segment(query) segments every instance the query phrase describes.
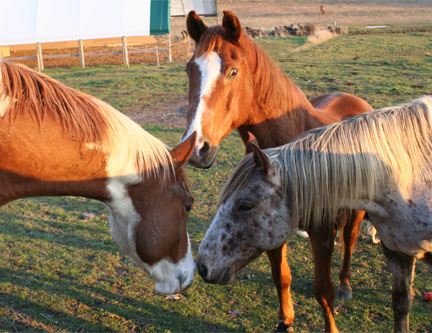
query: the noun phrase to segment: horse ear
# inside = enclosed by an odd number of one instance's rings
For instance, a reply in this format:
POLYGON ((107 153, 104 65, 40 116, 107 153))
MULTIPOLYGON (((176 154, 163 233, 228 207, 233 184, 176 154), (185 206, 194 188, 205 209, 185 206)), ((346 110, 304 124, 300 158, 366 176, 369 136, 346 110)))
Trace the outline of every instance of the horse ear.
POLYGON ((224 31, 227 38, 228 39, 234 41, 238 41, 242 32, 242 29, 239 21, 237 17, 230 11, 223 11, 224 14, 223 19, 222 26, 224 31))
POLYGON ((202 35, 207 29, 207 27, 202 20, 196 13, 195 11, 190 11, 187 18, 187 29, 189 34, 197 44, 199 40, 202 35))
POLYGON ((189 159, 192 153, 195 146, 197 135, 196 131, 194 131, 188 138, 173 148, 170 152, 174 165, 175 169, 177 169, 183 166, 189 159))
POLYGON ((254 143, 250 143, 250 145, 253 150, 253 161, 254 159, 256 169, 266 175, 268 174, 270 164, 268 156, 256 145, 254 143))
POLYGON ((259 147, 259 145, 258 141, 254 135, 249 131, 247 131, 248 138, 246 144, 246 150, 245 154, 248 154, 253 152, 254 151, 254 147, 252 147, 252 143, 253 144, 257 147, 259 147))

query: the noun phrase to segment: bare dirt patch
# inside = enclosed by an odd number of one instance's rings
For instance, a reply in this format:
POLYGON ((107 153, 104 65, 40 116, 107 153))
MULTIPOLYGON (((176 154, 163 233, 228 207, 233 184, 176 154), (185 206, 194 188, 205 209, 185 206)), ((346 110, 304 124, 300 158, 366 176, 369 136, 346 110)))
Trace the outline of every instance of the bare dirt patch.
POLYGON ((182 100, 176 103, 165 103, 156 107, 149 107, 141 108, 127 112, 127 114, 131 119, 140 124, 159 124, 164 125, 170 127, 174 127, 178 128, 182 127, 186 127, 186 118, 188 105, 187 100, 187 95, 185 95, 182 100))
MULTIPOLYGON (((288 25, 292 23, 311 23, 325 26, 337 24, 351 26, 423 24, 432 23, 432 2, 428 0, 382 1, 343 1, 325 1, 326 14, 322 15, 320 9, 323 1, 311 1, 307 4, 301 4, 290 0, 286 1, 252 1, 224 0, 218 2, 219 17, 223 16, 223 10, 229 10, 235 13, 240 18, 242 25, 269 30, 281 25, 288 25)), ((184 23, 177 19, 172 24, 173 30, 184 29, 184 23)), ((207 20, 211 25, 216 22, 216 18, 208 18, 207 20)))

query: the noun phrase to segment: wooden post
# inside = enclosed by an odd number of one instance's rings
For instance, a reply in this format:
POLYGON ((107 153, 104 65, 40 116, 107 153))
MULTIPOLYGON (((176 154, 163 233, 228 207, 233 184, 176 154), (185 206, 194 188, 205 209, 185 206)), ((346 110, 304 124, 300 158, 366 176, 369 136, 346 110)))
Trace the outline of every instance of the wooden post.
POLYGON ((80 64, 80 66, 83 68, 85 68, 85 62, 84 53, 83 42, 80 38, 78 41, 79 52, 80 64))
POLYGON ((123 53, 123 57, 124 63, 129 69, 129 62, 128 53, 126 37, 124 35, 122 38, 123 53))
POLYGON ((172 61, 171 45, 171 36, 172 35, 168 34, 168 60, 170 64, 172 61))
POLYGON ((10 50, 9 46, 4 46, 0 47, 0 59, 1 59, 5 57, 10 57, 10 50))
POLYGON ((157 66, 160 67, 159 53, 158 49, 158 45, 156 45, 156 50, 157 62, 157 66))
POLYGON ((42 54, 42 50, 41 46, 39 42, 36 43, 37 52, 38 68, 38 69, 40 73, 43 69, 44 70, 43 58, 42 54))

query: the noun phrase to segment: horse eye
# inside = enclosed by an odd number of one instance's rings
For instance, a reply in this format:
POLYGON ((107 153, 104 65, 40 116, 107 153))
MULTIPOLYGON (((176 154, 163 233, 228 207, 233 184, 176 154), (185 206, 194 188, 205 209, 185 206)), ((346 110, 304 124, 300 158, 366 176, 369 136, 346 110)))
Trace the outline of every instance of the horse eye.
POLYGON ((229 78, 233 78, 237 76, 238 72, 239 71, 235 68, 232 68, 228 76, 229 78))
POLYGON ((187 213, 188 212, 189 213, 192 207, 191 205, 185 205, 184 207, 187 213))
POLYGON ((245 212, 250 211, 255 208, 255 205, 249 202, 241 202, 238 206, 238 210, 241 211, 245 212))

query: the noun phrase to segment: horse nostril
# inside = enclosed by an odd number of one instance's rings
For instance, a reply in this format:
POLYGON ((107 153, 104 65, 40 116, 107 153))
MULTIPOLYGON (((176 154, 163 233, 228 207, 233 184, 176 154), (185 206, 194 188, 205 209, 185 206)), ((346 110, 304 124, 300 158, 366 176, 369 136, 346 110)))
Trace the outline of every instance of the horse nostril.
POLYGON ((205 156, 209 153, 210 149, 210 146, 208 142, 204 142, 204 143, 200 150, 199 149, 199 154, 200 158, 204 157, 205 156))
POLYGON ((228 284, 230 282, 232 273, 232 269, 231 268, 227 268, 224 272, 224 273, 219 282, 221 284, 228 284))
POLYGON ((206 279, 207 277, 208 271, 207 267, 203 264, 200 264, 198 267, 198 271, 200 275, 203 279, 206 279))
POLYGON ((181 286, 186 280, 186 275, 185 273, 180 275, 179 274, 178 280, 179 278, 180 284, 181 286))

